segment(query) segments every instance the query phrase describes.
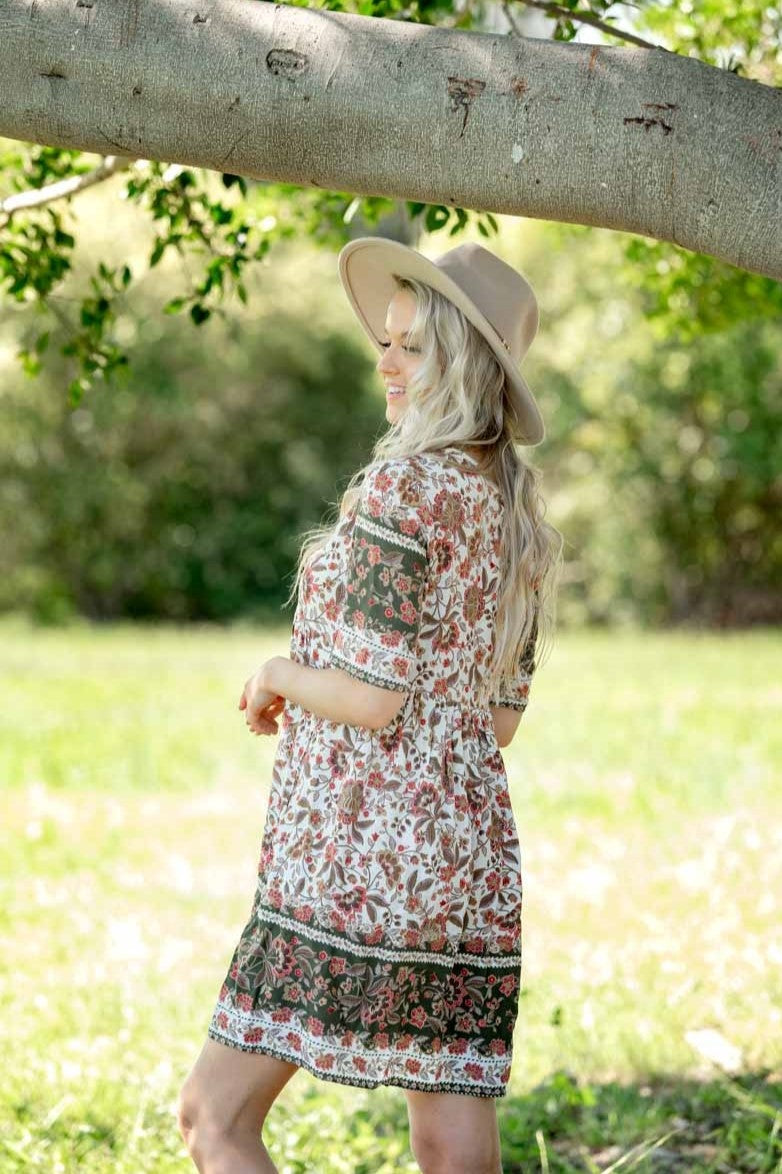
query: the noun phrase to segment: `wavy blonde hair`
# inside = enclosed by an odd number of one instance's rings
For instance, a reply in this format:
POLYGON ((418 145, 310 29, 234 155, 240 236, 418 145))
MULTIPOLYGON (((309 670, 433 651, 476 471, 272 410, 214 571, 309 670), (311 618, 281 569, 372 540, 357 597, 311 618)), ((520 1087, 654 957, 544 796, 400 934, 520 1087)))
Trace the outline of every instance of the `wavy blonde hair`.
MULTIPOLYGON (((449 299, 423 282, 393 274, 397 288, 411 290, 417 305, 407 344, 419 347, 422 357, 417 373, 407 382, 408 407, 374 444, 371 460, 355 472, 338 502, 340 518, 354 506, 368 472, 386 460, 439 450, 452 445, 484 449, 478 465, 498 486, 504 503, 500 582, 493 657, 489 671, 492 690, 503 679, 511 680, 522 665, 530 672, 547 657, 556 621, 556 595, 562 570, 563 536, 544 518, 545 506, 538 488, 542 473, 517 452, 512 432, 513 410, 507 392, 505 372, 484 337, 449 299)), ((305 531, 287 605, 297 595, 307 560, 327 544, 340 519, 305 531)))

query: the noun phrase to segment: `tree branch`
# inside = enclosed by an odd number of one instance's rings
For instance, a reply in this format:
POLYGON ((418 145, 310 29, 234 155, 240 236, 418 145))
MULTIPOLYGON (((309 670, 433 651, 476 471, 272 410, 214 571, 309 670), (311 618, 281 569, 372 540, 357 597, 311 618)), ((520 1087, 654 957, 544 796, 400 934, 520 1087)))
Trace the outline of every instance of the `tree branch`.
MULTIPOLYGON (((777 230, 780 150, 778 89, 656 46, 570 44, 566 53, 552 41, 442 28, 330 10, 229 0, 211 6, 209 24, 193 26, 189 10, 152 0, 139 7, 138 28, 125 46, 121 14, 108 5, 106 22, 92 22, 90 38, 74 40, 66 68, 52 73, 50 44, 70 44, 73 17, 68 5, 39 4, 31 21, 29 0, 0 0, 0 136, 104 154, 108 135, 119 153, 287 185, 599 227, 634 233, 718 258, 740 268, 782 280, 782 241, 777 230), (387 147, 401 128, 416 128, 403 155, 387 147), (178 21, 199 47, 182 53, 178 21)), ((553 14, 555 0, 526 0, 553 14)))
POLYGON ((64 178, 40 188, 19 192, 0 200, 0 230, 6 226, 15 212, 42 206, 62 198, 76 194, 107 179, 114 174, 126 169, 136 162, 136 158, 119 155, 109 155, 104 157, 100 164, 91 171, 64 178))
MULTIPOLYGON (((578 13, 549 0, 519 0, 519 2, 540 10, 553 17, 563 17, 578 23, 583 23, 596 28, 608 34, 622 39, 637 46, 653 49, 662 49, 667 52, 672 52, 663 46, 653 44, 631 33, 617 28, 608 24, 591 14, 585 13, 578 13)), ((515 35, 522 35, 512 16, 509 6, 508 0, 503 0, 502 6, 509 23, 515 35)))

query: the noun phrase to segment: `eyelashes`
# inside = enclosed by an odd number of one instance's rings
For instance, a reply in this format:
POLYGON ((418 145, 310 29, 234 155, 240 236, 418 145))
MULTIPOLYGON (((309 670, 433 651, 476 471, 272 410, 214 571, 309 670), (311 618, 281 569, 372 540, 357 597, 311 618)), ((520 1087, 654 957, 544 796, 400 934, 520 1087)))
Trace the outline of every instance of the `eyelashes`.
MULTIPOLYGON (((410 347, 404 346, 404 350, 409 350, 415 353, 420 353, 420 348, 414 347, 410 347)), ((380 344, 384 349, 391 345, 389 342, 381 342, 380 344)))

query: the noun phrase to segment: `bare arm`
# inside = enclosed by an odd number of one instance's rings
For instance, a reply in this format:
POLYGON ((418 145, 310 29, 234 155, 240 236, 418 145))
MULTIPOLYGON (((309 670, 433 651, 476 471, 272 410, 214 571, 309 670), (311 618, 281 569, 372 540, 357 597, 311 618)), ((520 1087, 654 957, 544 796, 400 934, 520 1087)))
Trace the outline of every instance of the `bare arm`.
MULTIPOLYGON (((299 664, 287 657, 277 656, 266 662, 263 670, 262 687, 273 693, 281 695, 308 710, 328 720, 361 726, 371 729, 379 729, 391 722, 401 708, 405 695, 403 691, 384 689, 359 680, 338 668, 328 667, 323 669, 299 664)), ((496 739, 501 748, 508 746, 516 732, 523 713, 510 707, 491 707, 496 739)))
POLYGON ((389 723, 400 709, 406 692, 378 687, 355 678, 341 669, 333 667, 320 668, 302 665, 285 656, 276 656, 264 663, 261 682, 262 687, 272 693, 278 694, 327 720, 378 729, 389 723))
POLYGON ((515 734, 522 716, 522 712, 509 707, 495 707, 490 707, 493 720, 496 739, 500 748, 506 747, 512 740, 515 734))

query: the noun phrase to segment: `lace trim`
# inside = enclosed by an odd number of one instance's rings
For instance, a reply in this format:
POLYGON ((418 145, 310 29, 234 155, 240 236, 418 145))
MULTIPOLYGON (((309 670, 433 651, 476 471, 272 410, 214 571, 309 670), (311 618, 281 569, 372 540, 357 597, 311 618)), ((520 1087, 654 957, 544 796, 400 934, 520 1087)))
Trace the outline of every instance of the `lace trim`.
POLYGON ((373 535, 385 543, 399 546, 418 554, 424 559, 427 555, 427 550, 425 546, 411 537, 400 533, 370 518, 362 512, 358 512, 355 525, 366 532, 373 535))
POLYGON ((332 946, 344 952, 376 959, 396 962, 423 963, 434 966, 441 965, 452 969, 456 963, 469 963, 470 966, 492 970, 502 968, 519 968, 522 963, 522 953, 491 955, 459 951, 448 954, 431 951, 416 951, 401 949, 383 949, 376 945, 365 945, 308 925, 279 913, 264 905, 258 915, 261 922, 270 922, 294 931, 298 930, 307 940, 318 941, 332 946))

